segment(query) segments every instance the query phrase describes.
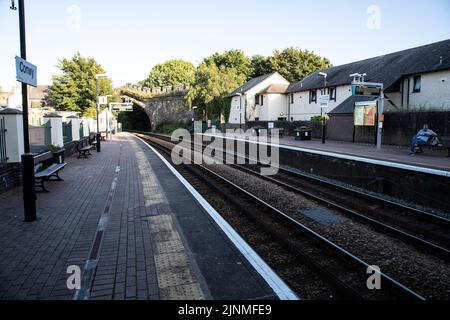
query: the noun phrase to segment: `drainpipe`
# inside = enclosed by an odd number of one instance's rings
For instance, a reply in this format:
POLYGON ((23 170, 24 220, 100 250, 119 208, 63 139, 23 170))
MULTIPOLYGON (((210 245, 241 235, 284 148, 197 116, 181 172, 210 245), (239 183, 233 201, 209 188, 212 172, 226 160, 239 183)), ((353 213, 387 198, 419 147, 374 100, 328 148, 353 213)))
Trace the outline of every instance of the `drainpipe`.
POLYGON ((404 107, 404 79, 403 77, 401 84, 401 106, 403 110, 404 107))
POLYGON ((410 77, 408 77, 408 83, 407 98, 407 110, 409 110, 410 96, 410 77))

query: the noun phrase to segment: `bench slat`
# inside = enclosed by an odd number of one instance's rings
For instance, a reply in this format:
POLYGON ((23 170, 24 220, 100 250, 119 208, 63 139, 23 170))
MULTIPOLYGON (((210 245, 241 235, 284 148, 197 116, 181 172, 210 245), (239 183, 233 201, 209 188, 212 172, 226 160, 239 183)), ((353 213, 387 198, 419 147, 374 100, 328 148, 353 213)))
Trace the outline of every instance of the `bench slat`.
POLYGON ((35 178, 40 178, 49 177, 61 170, 68 164, 64 163, 62 164, 54 164, 52 165, 48 168, 42 171, 38 172, 35 176, 35 178))

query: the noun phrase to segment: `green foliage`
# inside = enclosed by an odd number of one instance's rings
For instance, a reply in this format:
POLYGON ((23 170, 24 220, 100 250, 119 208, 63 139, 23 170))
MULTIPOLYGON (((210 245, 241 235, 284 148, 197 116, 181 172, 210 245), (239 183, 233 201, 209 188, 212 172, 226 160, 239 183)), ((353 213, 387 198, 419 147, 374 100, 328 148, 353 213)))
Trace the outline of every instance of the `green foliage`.
POLYGON ((330 61, 317 55, 312 52, 305 50, 300 50, 292 47, 281 51, 276 50, 272 56, 268 58, 268 63, 274 71, 279 73, 289 81, 292 82, 300 81, 313 72, 331 67, 330 61))
POLYGON ((250 59, 245 55, 243 51, 239 50, 230 50, 223 53, 216 53, 213 55, 204 59, 204 63, 208 65, 214 65, 218 67, 218 68, 233 69, 235 70, 237 74, 242 75, 247 79, 251 77, 253 72, 250 59))
POLYGON ((251 61, 252 73, 251 78, 253 78, 268 74, 272 72, 273 70, 269 60, 270 59, 260 55, 256 55, 252 57, 251 61))
POLYGON ((318 115, 320 116, 315 116, 311 118, 311 121, 321 122, 324 121, 326 122, 330 120, 329 116, 327 115, 322 116, 318 115))
MULTIPOLYGON (((84 116, 88 116, 95 114, 96 98, 96 74, 105 74, 105 70, 94 59, 84 57, 77 53, 70 60, 66 59, 60 60, 58 66, 63 75, 53 76, 53 84, 49 89, 49 93, 47 100, 49 104, 59 110, 79 112, 84 116)), ((110 79, 100 78, 98 81, 98 88, 99 96, 105 96, 112 94, 112 85, 110 79)))
POLYGON ((189 62, 182 60, 170 60, 160 64, 156 65, 151 71, 149 77, 141 83, 143 86, 148 87, 173 86, 178 85, 190 85, 194 81, 195 73, 195 68, 193 64, 189 62))
POLYGON ((223 97, 241 85, 246 81, 246 75, 238 73, 236 69, 223 66, 218 67, 216 64, 202 63, 198 68, 196 72, 196 78, 192 87, 187 96, 187 102, 189 107, 191 108, 195 106, 198 107, 199 115, 204 117, 204 119, 220 119, 220 116, 229 111, 229 105, 224 104, 223 97))

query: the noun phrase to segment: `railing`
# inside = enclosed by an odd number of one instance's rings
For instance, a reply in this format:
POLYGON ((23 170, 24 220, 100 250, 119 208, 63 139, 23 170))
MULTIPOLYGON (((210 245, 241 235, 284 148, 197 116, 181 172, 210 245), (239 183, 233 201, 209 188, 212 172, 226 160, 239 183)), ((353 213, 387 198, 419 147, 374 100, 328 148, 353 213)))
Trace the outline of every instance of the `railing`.
POLYGON ((0 120, 0 163, 5 163, 9 160, 8 159, 6 151, 6 134, 5 121, 4 117, 1 117, 0 120))
POLYGON ((63 125, 63 142, 66 143, 72 141, 72 123, 70 122, 64 122, 63 125))

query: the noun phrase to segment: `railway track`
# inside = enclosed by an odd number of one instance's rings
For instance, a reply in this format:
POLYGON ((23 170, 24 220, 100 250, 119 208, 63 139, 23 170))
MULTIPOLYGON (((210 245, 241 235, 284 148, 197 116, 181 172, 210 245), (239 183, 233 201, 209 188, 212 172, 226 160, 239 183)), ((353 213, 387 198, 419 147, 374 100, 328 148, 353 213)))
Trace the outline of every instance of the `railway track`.
MULTIPOLYGON (((367 286, 369 264, 309 228, 292 217, 267 203, 258 197, 202 165, 185 165, 177 166, 177 170, 210 202, 255 249, 272 267, 300 296, 315 299, 363 299, 372 300, 413 299, 424 300, 422 296, 384 273, 379 274, 383 285, 382 290, 370 290, 367 286), (304 291, 305 286, 310 288, 311 292, 304 291)), ((142 135, 140 137, 158 149, 169 160, 174 144, 159 138, 142 135)))
MULTIPOLYGON (((387 198, 367 193, 339 184, 286 168, 281 168, 276 176, 264 176, 260 174, 261 165, 231 165, 235 168, 275 184, 287 190, 301 195, 335 209, 348 217, 370 225, 379 230, 385 232, 416 246, 427 253, 432 253, 450 262, 450 220, 432 213, 405 205, 387 198)), ((249 157, 232 155, 236 158, 243 158, 248 163, 249 157)), ((158 136, 161 140, 170 141, 170 137, 158 136)))
POLYGON ((235 168, 276 184, 290 191, 302 195, 336 209, 347 216, 368 224, 378 229, 391 234, 421 248, 428 253, 432 253, 450 262, 450 221, 444 218, 379 197, 371 195, 290 170, 282 168, 277 175, 271 177, 259 175, 260 166, 233 165, 235 168))

